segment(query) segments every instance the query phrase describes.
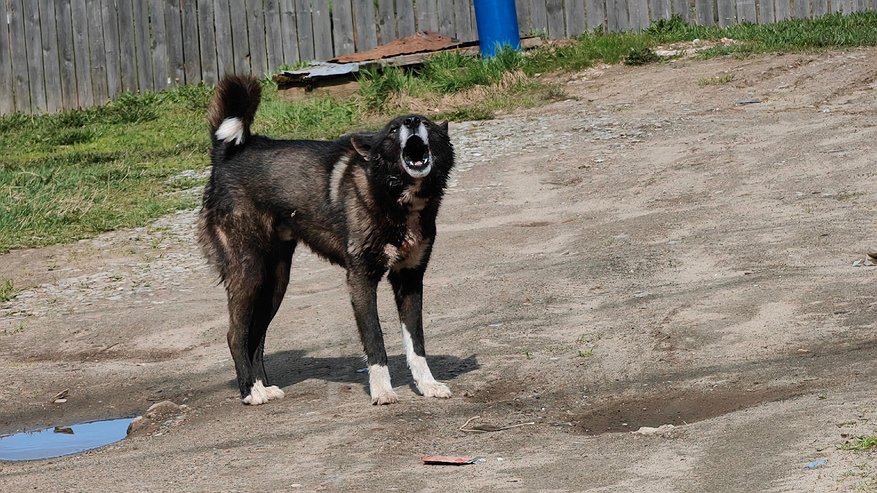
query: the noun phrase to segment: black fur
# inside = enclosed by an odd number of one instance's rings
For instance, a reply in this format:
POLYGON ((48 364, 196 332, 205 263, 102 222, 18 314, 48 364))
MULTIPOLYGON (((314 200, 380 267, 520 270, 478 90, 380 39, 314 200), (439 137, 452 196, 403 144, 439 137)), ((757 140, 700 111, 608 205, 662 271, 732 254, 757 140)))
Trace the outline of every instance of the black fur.
MULTIPOLYGON (((207 258, 216 266, 227 291, 230 322, 228 341, 235 364, 242 399, 249 395, 256 379, 268 385, 262 358, 266 331, 282 300, 288 283, 292 255, 300 241, 332 263, 345 267, 355 318, 369 364, 386 365, 387 358, 377 312, 376 286, 388 270, 401 319, 409 325, 415 354, 425 356, 421 315, 423 278, 436 234, 436 217, 454 159, 446 124, 437 124, 417 114, 396 118, 376 133, 358 133, 330 141, 275 140, 249 133, 260 97, 259 82, 252 78, 228 77, 219 83, 208 113, 212 139, 212 172, 206 189, 199 221, 199 242, 207 258), (417 180, 403 167, 399 134, 404 124, 415 130, 421 121, 428 134, 428 148, 431 155, 431 172, 417 180), (242 121, 242 142, 219 140, 215 132, 228 117, 242 121)), ((409 154, 422 155, 420 143, 412 139, 409 154)))

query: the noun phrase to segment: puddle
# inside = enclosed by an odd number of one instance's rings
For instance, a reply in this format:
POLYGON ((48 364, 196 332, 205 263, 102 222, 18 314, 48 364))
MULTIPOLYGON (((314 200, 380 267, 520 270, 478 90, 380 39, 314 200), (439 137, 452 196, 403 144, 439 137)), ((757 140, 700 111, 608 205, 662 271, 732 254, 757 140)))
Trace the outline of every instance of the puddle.
POLYGON ((114 419, 77 424, 70 426, 62 426, 35 431, 23 432, 12 435, 0 437, 0 461, 20 461, 53 458, 78 453, 97 448, 116 442, 124 438, 132 418, 114 419))

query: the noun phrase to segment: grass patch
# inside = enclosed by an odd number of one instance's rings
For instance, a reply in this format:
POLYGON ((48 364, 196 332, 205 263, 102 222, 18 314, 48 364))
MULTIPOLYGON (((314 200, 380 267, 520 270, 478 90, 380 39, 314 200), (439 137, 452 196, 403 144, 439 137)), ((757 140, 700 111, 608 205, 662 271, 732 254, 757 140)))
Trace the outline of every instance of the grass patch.
POLYGON ((733 81, 736 77, 732 74, 727 74, 723 75, 714 77, 701 79, 697 81, 697 85, 701 87, 723 85, 727 84, 733 81))
MULTIPOLYGON (((16 248, 41 246, 88 237, 110 230, 143 225, 167 213, 198 206, 197 195, 177 193, 204 183, 200 178, 173 179, 187 170, 203 171, 208 165, 209 140, 204 116, 212 89, 204 84, 177 88, 158 94, 124 95, 105 106, 40 117, 17 114, 0 118, 0 253, 16 248)), ((525 53, 507 50, 488 60, 448 52, 431 57, 419 70, 388 69, 382 72, 366 71, 361 76, 359 94, 345 101, 327 98, 295 103, 282 101, 272 83, 264 84, 264 98, 253 129, 257 132, 283 138, 332 138, 352 130, 378 126, 392 115, 414 110, 450 120, 490 119, 499 111, 534 106, 566 97, 561 88, 537 76, 548 72, 581 70, 597 63, 649 63, 656 61, 654 50, 657 45, 683 41, 733 39, 735 44, 717 46, 700 54, 705 57, 877 45, 877 11, 844 16, 830 15, 814 20, 792 20, 770 25, 744 25, 725 28, 689 25, 676 18, 658 21, 644 31, 633 33, 586 33, 570 43, 548 46, 525 53)), ((731 82, 718 77, 714 84, 731 82)), ((702 85, 713 85, 713 80, 704 79, 702 85)))
POLYGON ((13 299, 17 296, 18 292, 14 287, 14 283, 12 279, 8 279, 0 283, 0 302, 5 302, 9 301, 13 299))
POLYGON ((843 444, 841 448, 844 450, 863 451, 871 450, 877 446, 877 436, 862 436, 854 438, 854 439, 843 444))

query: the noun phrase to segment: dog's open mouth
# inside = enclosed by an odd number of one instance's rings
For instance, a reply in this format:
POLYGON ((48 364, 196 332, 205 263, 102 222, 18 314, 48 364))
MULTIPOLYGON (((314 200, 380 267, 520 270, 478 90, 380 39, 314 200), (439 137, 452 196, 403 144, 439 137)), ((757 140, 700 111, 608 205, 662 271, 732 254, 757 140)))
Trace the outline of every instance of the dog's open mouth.
POLYGON ((406 141, 402 150, 402 164, 408 174, 415 178, 419 178, 428 174, 431 168, 431 155, 428 144, 418 135, 411 135, 406 141))

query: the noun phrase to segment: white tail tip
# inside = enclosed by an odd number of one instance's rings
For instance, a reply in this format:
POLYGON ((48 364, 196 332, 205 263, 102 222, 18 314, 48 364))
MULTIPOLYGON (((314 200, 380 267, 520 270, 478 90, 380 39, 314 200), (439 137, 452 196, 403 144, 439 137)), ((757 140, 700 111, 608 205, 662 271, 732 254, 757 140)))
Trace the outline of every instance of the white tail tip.
POLYGON ((242 120, 236 117, 231 117, 223 120, 222 124, 218 128, 215 133, 217 139, 227 143, 234 142, 235 145, 239 145, 243 142, 244 134, 244 126, 242 120))

